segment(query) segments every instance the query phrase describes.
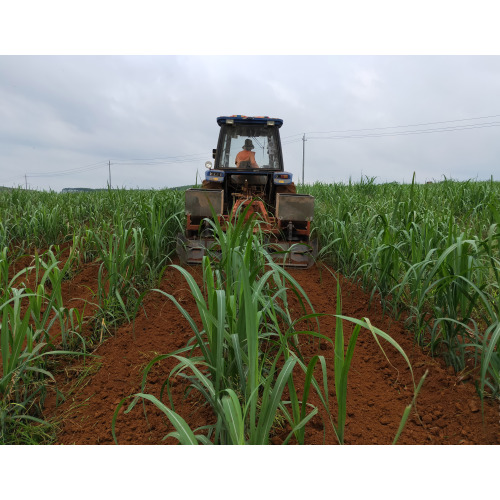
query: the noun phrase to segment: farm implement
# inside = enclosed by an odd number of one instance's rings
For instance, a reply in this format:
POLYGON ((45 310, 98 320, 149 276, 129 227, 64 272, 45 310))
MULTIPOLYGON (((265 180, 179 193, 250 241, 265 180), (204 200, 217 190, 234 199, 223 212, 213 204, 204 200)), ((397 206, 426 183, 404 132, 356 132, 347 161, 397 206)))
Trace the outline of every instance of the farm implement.
POLYGON ((314 199, 311 195, 297 194, 291 173, 284 170, 279 130, 283 123, 281 119, 265 117, 251 117, 235 115, 217 117, 220 132, 217 147, 213 152, 214 166, 210 160, 205 165, 207 170, 201 187, 185 190, 186 233, 178 235, 177 251, 182 263, 193 264, 200 263, 207 252, 217 253, 216 241, 213 237, 213 228, 210 222, 216 218, 223 231, 231 222, 236 222, 239 217, 255 217, 258 221, 255 230, 261 232, 269 253, 275 261, 286 266, 309 268, 314 262, 318 248, 317 240, 312 240, 310 235, 314 209, 314 199))

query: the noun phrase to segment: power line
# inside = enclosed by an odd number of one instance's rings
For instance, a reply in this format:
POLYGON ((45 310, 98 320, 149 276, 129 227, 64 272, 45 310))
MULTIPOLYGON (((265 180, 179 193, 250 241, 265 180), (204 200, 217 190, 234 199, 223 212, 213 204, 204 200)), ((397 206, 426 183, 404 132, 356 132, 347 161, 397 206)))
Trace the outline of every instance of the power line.
POLYGON ((386 133, 372 134, 345 135, 324 137, 318 137, 310 136, 307 138, 320 140, 337 139, 357 138, 380 137, 391 137, 405 135, 425 134, 432 133, 451 132, 461 130, 470 130, 475 129, 496 127, 500 126, 500 122, 493 122, 491 123, 477 124, 452 127, 446 127, 431 129, 425 129, 417 130, 386 133))
POLYGON ((3 185, 4 184, 7 184, 15 180, 16 179, 18 179, 25 176, 21 175, 18 175, 16 176, 6 180, 2 180, 3 185))
POLYGON ((121 159, 112 159, 114 158, 110 159, 115 162, 126 161, 150 161, 148 162, 157 161, 163 161, 167 160, 169 161, 175 159, 187 159, 191 157, 197 157, 201 156, 205 157, 207 153, 200 153, 196 154, 182 155, 162 157, 152 158, 143 158, 121 159))
POLYGON ((206 155, 197 158, 193 158, 180 160, 170 161, 148 161, 144 160, 142 161, 126 160, 119 162, 113 162, 113 164, 118 165, 150 165, 154 166, 176 164, 197 162, 208 156, 206 155))
MULTIPOLYGON (((113 162, 113 164, 120 165, 158 165, 167 164, 186 163, 200 160, 206 157, 206 154, 198 154, 194 155, 181 155, 162 158, 138 159, 125 160, 113 162), (161 161, 161 160, 173 159, 170 161, 161 161), (178 161, 174 159, 178 157, 178 161)), ((47 177, 62 176, 83 173, 99 169, 105 166, 111 167, 108 160, 70 169, 42 172, 29 172, 26 174, 30 177, 47 177)), ((12 179, 13 180, 23 176, 17 176, 12 179)))
MULTIPOLYGON (((425 134, 449 132, 453 132, 461 130, 467 130, 496 127, 500 126, 500 122, 491 122, 475 124, 470 124, 436 128, 401 131, 395 131, 387 133, 365 134, 347 135, 320 137, 308 136, 307 140, 304 132, 302 138, 296 138, 282 143, 282 146, 295 143, 302 140, 303 144, 302 179, 304 185, 305 153, 305 141, 310 139, 327 140, 331 140, 350 139, 355 138, 359 139, 368 138, 391 137, 408 135, 425 134)), ((387 127, 383 127, 371 129, 362 129, 352 130, 358 132, 376 130, 388 130, 386 129, 409 127, 418 125, 404 125, 406 126, 387 127)), ((417 126, 421 126, 433 124, 452 123, 464 121, 473 119, 465 119, 461 120, 454 120, 438 122, 430 122, 426 124, 421 124, 417 126)), ((491 116, 482 118, 490 118, 500 116, 500 115, 493 115, 491 116)), ((318 133, 336 133, 334 132, 315 132, 318 133)), ((349 131, 343 131, 344 133, 349 131)))
POLYGON ((35 173, 29 172, 26 174, 30 176, 43 175, 50 175, 54 174, 55 175, 68 172, 70 173, 80 171, 91 170, 100 167, 107 162, 101 161, 95 163, 74 168, 69 169, 57 170, 45 172, 41 172, 35 173))
MULTIPOLYGON (((445 127, 429 129, 425 129, 405 131, 396 131, 388 133, 368 134, 344 135, 322 137, 308 136, 308 139, 325 140, 334 140, 358 138, 367 138, 390 137, 409 135, 426 134, 433 133, 452 132, 460 130, 467 130, 496 127, 500 126, 500 122, 488 122, 490 123, 474 124, 450 127, 445 127)), ((282 145, 292 144, 303 140, 300 138, 295 139, 283 142, 282 145)), ((365 129, 368 130, 377 130, 375 129, 365 129)), ((358 129, 359 132, 364 129, 358 129)), ((389 129, 393 127, 385 127, 389 129)))
POLYGON ((28 173, 29 177, 54 177, 71 175, 78 174, 100 169, 108 163, 106 162, 100 162, 99 165, 92 167, 82 167, 74 169, 57 171, 48 172, 32 173, 28 173))
MULTIPOLYGON (((400 125, 381 127, 369 128, 357 129, 335 130, 330 131, 308 132, 304 132, 307 134, 323 134, 336 133, 359 132, 377 130, 384 130, 394 128, 404 128, 422 126, 459 122, 492 118, 500 117, 500 115, 491 115, 472 118, 466 118, 460 119, 430 122, 415 124, 404 125, 400 125)), ((292 137, 298 136, 304 133, 299 133, 288 136, 282 138, 283 140, 292 137)))

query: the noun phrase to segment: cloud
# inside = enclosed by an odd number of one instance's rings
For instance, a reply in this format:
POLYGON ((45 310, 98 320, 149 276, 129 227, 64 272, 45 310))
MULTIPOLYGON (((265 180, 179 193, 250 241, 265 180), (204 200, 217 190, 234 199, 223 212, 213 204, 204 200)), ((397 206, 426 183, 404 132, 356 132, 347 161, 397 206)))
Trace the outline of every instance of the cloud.
POLYGON ((113 184, 131 187, 157 187, 182 185, 194 182, 197 170, 203 174, 205 161, 209 160, 218 135, 216 116, 230 114, 267 115, 281 118, 285 168, 299 178, 302 170, 302 134, 305 133, 306 182, 357 179, 362 173, 386 181, 409 181, 414 171, 422 182, 445 175, 460 178, 487 178, 496 172, 500 143, 497 139, 499 117, 477 120, 464 119, 500 114, 500 109, 495 107, 500 79, 500 58, 494 56, 93 56, 0 56, 0 184, 24 183, 24 173, 30 173, 29 184, 42 189, 60 189, 67 186, 104 187, 108 179, 108 160, 112 163, 113 184), (403 134, 411 131, 482 123, 491 123, 483 128, 416 134, 403 134), (421 125, 441 121, 450 123, 421 125))

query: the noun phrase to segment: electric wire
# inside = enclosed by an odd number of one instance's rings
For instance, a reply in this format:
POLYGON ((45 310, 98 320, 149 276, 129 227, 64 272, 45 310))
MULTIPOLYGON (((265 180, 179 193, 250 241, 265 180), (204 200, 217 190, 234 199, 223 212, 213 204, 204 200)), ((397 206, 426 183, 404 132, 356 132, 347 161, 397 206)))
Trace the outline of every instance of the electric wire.
POLYGON ((111 165, 124 165, 128 166, 133 165, 165 165, 178 164, 198 162, 207 157, 207 154, 199 157, 181 160, 169 161, 147 161, 145 160, 141 161, 125 160, 117 162, 112 162, 111 165))
MULTIPOLYGON (((111 165, 157 165, 168 164, 187 163, 201 160, 207 156, 206 154, 192 154, 188 155, 182 155, 159 158, 122 160, 123 161, 115 161, 111 162, 111 165), (171 161, 161 161, 169 159, 171 161)), ((104 166, 108 166, 108 161, 102 161, 87 165, 70 169, 58 170, 43 172, 27 172, 26 176, 31 178, 40 177, 50 177, 61 176, 84 173, 102 168, 104 166)), ((24 177, 22 174, 4 182, 10 182, 13 180, 24 177)))
POLYGON ((49 177, 56 177, 63 176, 72 175, 89 172, 90 171, 101 169, 105 166, 107 166, 107 163, 103 164, 96 166, 89 168, 78 170, 62 171, 58 172, 46 173, 34 173, 26 174, 28 178, 49 177))
MULTIPOLYGON (((443 127, 439 128, 389 132, 385 133, 371 134, 341 135, 324 137, 310 136, 312 135, 307 136, 307 140, 336 140, 358 138, 383 137, 392 137, 408 135, 428 134, 433 133, 452 132, 462 130, 467 130, 496 127, 500 126, 500 122, 490 122, 488 123, 473 124, 465 125, 461 125, 450 127, 443 127)), ((282 145, 287 145, 302 141, 302 138, 295 139, 283 142, 282 145)), ((364 129, 357 129, 358 132, 364 129)), ((368 130, 376 130, 374 129, 365 129, 368 130)), ((385 128, 379 128, 380 130, 385 128)))
POLYGON ((496 127, 500 126, 500 122, 488 123, 471 125, 467 125, 452 127, 446 127, 431 129, 427 129, 404 131, 387 133, 371 134, 344 135, 336 136, 322 137, 308 136, 307 139, 320 139, 318 140, 330 139, 363 138, 372 137, 391 137, 405 135, 409 135, 430 133, 451 132, 461 130, 468 130, 475 129, 496 127))
POLYGON ((58 171, 42 172, 32 172, 26 173, 26 176, 31 177, 48 177, 62 175, 66 175, 77 174, 95 170, 99 169, 108 164, 100 161, 99 164, 95 166, 87 167, 83 167, 72 169, 62 170, 58 171))
MULTIPOLYGON (((337 130, 313 132, 311 131, 304 133, 307 134, 320 134, 337 133, 356 132, 360 132, 376 130, 382 130, 394 128, 403 128, 423 126, 467 121, 484 119, 491 118, 496 118, 500 117, 498 113, 497 115, 491 115, 471 118, 467 118, 441 121, 412 124, 370 128, 337 130)), ((303 135, 303 132, 283 137, 282 140, 299 135, 303 135)))
POLYGON ((206 156, 206 153, 200 153, 196 154, 182 155, 153 158, 139 158, 125 159, 127 160, 121 159, 115 159, 111 158, 110 160, 114 162, 127 161, 159 161, 170 160, 178 158, 182 159, 186 159, 190 157, 206 156))

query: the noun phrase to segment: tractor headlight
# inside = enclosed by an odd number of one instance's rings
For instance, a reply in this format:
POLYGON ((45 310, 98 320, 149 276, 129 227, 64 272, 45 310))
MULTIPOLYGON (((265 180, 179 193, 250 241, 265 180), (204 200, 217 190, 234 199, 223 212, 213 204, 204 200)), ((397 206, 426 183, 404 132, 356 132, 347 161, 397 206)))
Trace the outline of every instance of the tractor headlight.
POLYGON ((207 169, 211 169, 212 167, 212 162, 210 161, 206 161, 205 166, 207 169))

